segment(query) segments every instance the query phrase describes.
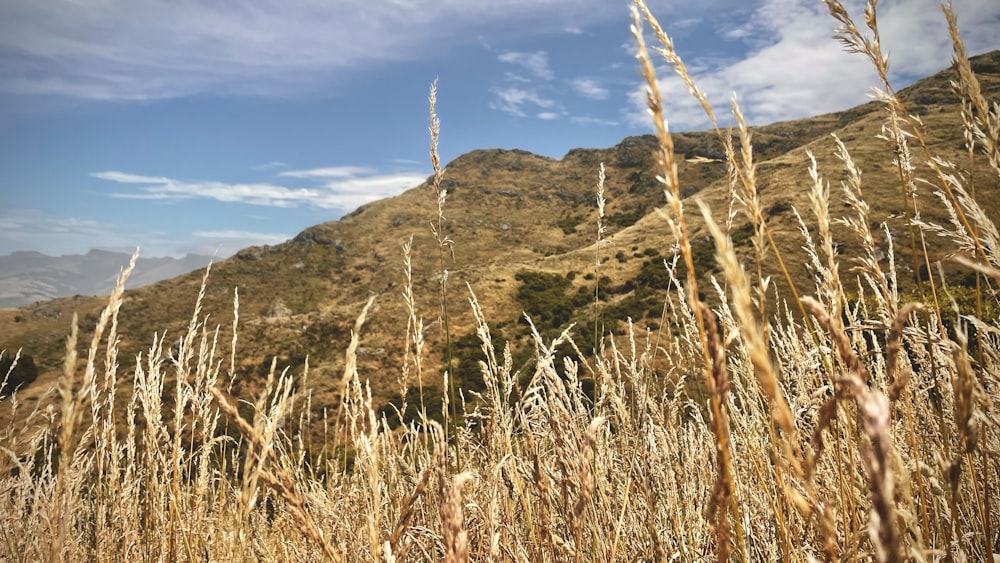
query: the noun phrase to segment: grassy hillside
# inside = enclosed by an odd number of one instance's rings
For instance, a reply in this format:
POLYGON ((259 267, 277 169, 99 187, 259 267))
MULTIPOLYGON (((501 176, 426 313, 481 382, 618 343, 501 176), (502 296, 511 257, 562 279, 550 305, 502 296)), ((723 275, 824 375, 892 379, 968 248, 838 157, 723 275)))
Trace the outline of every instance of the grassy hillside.
MULTIPOLYGON (((444 228, 454 239, 454 258, 445 263, 456 298, 452 312, 456 338, 471 337, 474 325, 463 295, 465 282, 480 291, 483 306, 503 338, 521 342, 522 356, 531 354, 528 332, 520 317, 518 272, 528 270, 573 277, 570 292, 593 292, 599 278, 607 278, 601 303, 578 302, 570 319, 580 324, 603 322, 608 330, 620 329, 629 315, 643 326, 659 327, 665 289, 663 259, 671 257, 676 239, 656 209, 664 207, 663 186, 656 181, 655 136, 629 137, 613 148, 573 150, 558 161, 517 150, 477 150, 447 164, 441 187, 448 191, 444 228), (606 166, 604 225, 608 231, 601 272, 594 274, 597 210, 595 192, 599 164, 606 166)), ((397 320, 405 314, 399 293, 402 282, 402 245, 412 237, 415 294, 428 326, 429 366, 442 367, 446 354, 436 287, 442 266, 428 225, 436 215, 433 187, 427 183, 398 196, 366 205, 342 219, 309 228, 287 243, 271 247, 251 247, 214 266, 202 307, 212 322, 231 332, 233 292, 239 289, 242 320, 237 381, 254 386, 275 356, 280 367, 301 365, 307 355, 316 374, 316 408, 339 404, 341 389, 337 386, 349 326, 370 294, 378 296, 361 361, 370 371, 375 402, 385 404, 396 394, 393 382, 402 360, 397 344, 406 329, 397 320)), ((761 271, 781 298, 794 298, 774 256, 781 255, 793 281, 807 278, 805 240, 792 209, 809 210, 809 151, 832 186, 830 210, 834 217, 853 213, 838 185, 847 177, 836 155, 835 135, 847 146, 864 177, 864 197, 869 206, 866 222, 874 229, 884 222, 892 234, 901 291, 915 291, 918 272, 927 277, 921 246, 912 247, 907 212, 891 145, 879 137, 886 119, 885 106, 872 102, 843 112, 750 128, 759 201, 774 244, 762 252, 761 271)), ((964 150, 960 99, 951 90, 954 70, 946 70, 900 91, 898 100, 923 123, 925 149, 915 148, 914 161, 920 163, 932 154, 962 165, 991 220, 1000 208, 996 179, 985 159, 970 161, 964 150)), ((78 296, 0 312, 0 346, 32 356, 42 373, 35 388, 24 389, 26 398, 35 398, 55 382, 64 358, 64 341, 73 311, 80 315, 82 335, 90 335, 104 300, 78 296)), ((129 366, 158 331, 174 341, 187 326, 204 270, 127 293, 121 315, 120 361, 129 366)), ((724 146, 719 135, 709 131, 673 134, 681 196, 690 210, 696 198, 707 203, 723 223, 731 200, 724 146)), ((718 270, 710 238, 696 215, 689 220, 703 284, 718 270)), ((995 100, 1000 92, 1000 55, 992 53, 972 59, 984 95, 995 100)), ((741 261, 755 261, 751 220, 737 213, 730 225, 741 261)), ((917 186, 921 217, 928 223, 948 224, 948 215, 924 186, 917 186)), ((862 243, 851 230, 834 223, 833 235, 842 256, 857 255, 862 243)), ((924 241, 932 263, 954 250, 942 237, 928 236, 924 241)), ((968 274, 945 264, 952 281, 968 286, 968 274)), ((887 256, 885 236, 875 233, 881 256, 887 256)), ((858 293, 855 281, 847 279, 847 291, 858 293)), ((592 337, 584 350, 595 348, 592 337)))
MULTIPOLYGON (((557 161, 520 151, 485 150, 462 155, 412 191, 362 207, 339 221, 318 225, 275 247, 249 248, 212 268, 105 299, 75 297, 0 312, 0 345, 31 355, 42 375, 2 405, 7 455, 1 463, 0 554, 15 560, 581 560, 827 560, 987 559, 997 552, 1000 503, 989 483, 1000 482, 997 407, 998 240, 1000 52, 966 59, 956 32, 956 66, 886 98, 836 114, 754 128, 669 134, 654 89, 650 97, 657 135, 630 138, 608 149, 576 149, 557 161), (80 330, 65 340, 75 312, 80 330)), ((844 37, 879 66, 882 55, 849 25, 844 37)), ((653 87, 652 66, 644 54, 642 70, 653 87)), ((832 1, 831 12, 848 25, 847 15, 832 1)))

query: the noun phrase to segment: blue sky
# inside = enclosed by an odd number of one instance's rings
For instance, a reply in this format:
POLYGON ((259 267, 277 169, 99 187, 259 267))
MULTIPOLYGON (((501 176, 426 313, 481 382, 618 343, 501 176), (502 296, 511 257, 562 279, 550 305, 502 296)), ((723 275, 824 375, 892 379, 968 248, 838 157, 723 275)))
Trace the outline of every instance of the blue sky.
MULTIPOLYGON (((573 147, 604 147, 649 131, 629 33, 628 1, 609 0, 0 0, 0 254, 29 249, 59 256, 100 248, 130 251, 138 245, 146 257, 196 252, 226 256, 247 245, 277 243, 316 223, 336 219, 360 205, 417 186, 429 174, 426 97, 432 80, 439 78, 440 151, 445 162, 476 148, 519 148, 558 158, 573 147)), ((750 122, 760 124, 839 110, 867 101, 873 75, 862 57, 845 53, 831 37, 835 24, 819 0, 650 0, 650 5, 725 123, 729 96, 735 91, 750 122)), ((936 0, 884 0, 879 3, 882 38, 897 87, 948 66, 952 51, 936 0)), ((971 54, 1000 48, 1000 1, 955 0, 954 5, 971 54)), ((669 70, 662 70, 662 84, 672 130, 703 129, 706 119, 669 70)), ((860 24, 860 5, 848 2, 860 24)))

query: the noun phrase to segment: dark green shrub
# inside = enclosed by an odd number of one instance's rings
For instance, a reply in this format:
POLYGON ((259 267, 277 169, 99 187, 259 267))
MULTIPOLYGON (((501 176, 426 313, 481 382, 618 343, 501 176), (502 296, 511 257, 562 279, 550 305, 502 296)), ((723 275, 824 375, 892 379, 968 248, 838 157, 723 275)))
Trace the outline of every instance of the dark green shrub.
POLYGON ((14 361, 14 357, 5 355, 0 361, 0 383, 4 383, 0 388, 0 397, 7 397, 15 391, 28 385, 34 381, 38 375, 38 370, 32 357, 28 355, 22 355, 18 360, 15 366, 14 361))
POLYGON ((556 328, 568 323, 575 310, 586 305, 589 301, 589 293, 574 292, 570 294, 566 292, 572 284, 562 275, 528 271, 521 271, 515 275, 515 279, 521 282, 515 297, 525 313, 529 315, 538 328, 556 328))
MULTIPOLYGON (((480 362, 485 360, 482 348, 482 342, 476 332, 471 332, 453 341, 453 358, 456 363, 453 368, 452 375, 457 385, 463 389, 481 392, 485 387, 480 362)), ((503 350, 505 344, 504 339, 499 336, 499 327, 491 327, 492 340, 491 344, 498 353, 503 350)))
POLYGON ((755 233, 755 230, 752 224, 748 222, 731 231, 730 235, 733 245, 737 247, 743 246, 750 244, 751 240, 755 233))
POLYGON ((654 259, 645 261, 642 266, 639 273, 635 279, 635 286, 644 288, 664 290, 671 288, 671 281, 666 267, 662 259, 654 259))
POLYGON ((567 216, 557 221, 556 226, 560 228, 566 236, 577 232, 577 226, 585 219, 581 216, 567 216))
POLYGON ((631 226, 644 216, 645 212, 644 207, 640 206, 631 211, 627 211, 614 214, 607 217, 607 222, 611 225, 621 228, 631 226))
MULTIPOLYGON (((706 273, 717 270, 716 249, 713 238, 707 236, 695 240, 691 242, 692 260, 696 274, 699 278, 706 273)), ((686 268, 684 271, 686 276, 686 268)))
POLYGON ((654 292, 641 289, 610 306, 604 311, 606 319, 623 322, 630 318, 636 321, 646 318, 659 318, 662 310, 661 298, 654 292))
MULTIPOLYGON (((445 420, 442 411, 444 394, 438 385, 424 385, 423 392, 424 407, 428 419, 444 424, 445 420)), ((403 423, 408 425, 412 423, 421 424, 420 408, 421 404, 420 389, 415 384, 407 388, 406 399, 406 410, 402 412, 403 423)), ((384 416, 391 429, 399 426, 400 418, 396 411, 402 410, 402 401, 400 397, 396 397, 380 407, 377 411, 377 415, 380 419, 384 416)))
POLYGON ((790 201, 786 200, 778 200, 773 204, 766 209, 765 213, 768 218, 784 213, 792 209, 792 205, 790 201))

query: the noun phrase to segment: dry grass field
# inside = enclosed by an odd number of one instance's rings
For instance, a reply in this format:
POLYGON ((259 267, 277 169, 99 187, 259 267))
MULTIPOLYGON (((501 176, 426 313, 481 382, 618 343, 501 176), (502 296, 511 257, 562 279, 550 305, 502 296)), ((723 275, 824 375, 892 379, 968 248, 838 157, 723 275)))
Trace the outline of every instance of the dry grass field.
MULTIPOLYGON (((644 304, 642 325, 614 315, 627 309, 604 286, 584 285, 566 305, 571 279, 519 272, 526 321, 528 354, 496 336, 495 308, 481 306, 476 286, 448 279, 451 251, 490 240, 462 234, 448 213, 451 195, 436 151, 439 130, 431 88, 431 160, 436 172, 423 191, 424 232, 401 248, 395 266, 403 272, 390 309, 369 298, 353 325, 339 329, 345 348, 336 378, 339 402, 317 409, 309 357, 286 369, 273 360, 254 386, 240 382, 240 330, 260 330, 262 311, 241 312, 239 291, 228 293, 233 305, 222 320, 202 311, 211 268, 199 287, 189 279, 192 313, 185 329, 140 343, 118 323, 130 303, 124 280, 82 332, 75 316, 62 370, 47 392, 18 393, 0 403, 10 424, 0 431, 0 560, 9 561, 904 561, 992 561, 1000 557, 1000 301, 1000 239, 990 207, 1000 175, 1000 105, 985 98, 949 7, 942 18, 954 41, 954 83, 964 160, 951 162, 931 152, 931 129, 891 87, 878 35, 874 0, 863 15, 848 14, 837 0, 825 0, 849 56, 867 57, 884 80, 868 112, 881 126, 860 131, 893 148, 880 168, 894 183, 896 224, 874 219, 866 194, 870 176, 840 138, 828 137, 784 158, 784 165, 805 170, 812 182, 796 201, 781 205, 760 195, 761 178, 785 167, 758 170, 752 136, 734 102, 735 130, 711 132, 725 171, 703 172, 727 188, 689 198, 678 175, 684 159, 665 123, 645 31, 652 27, 657 52, 701 95, 656 19, 636 0, 632 24, 656 135, 648 150, 666 206, 629 224, 637 242, 645 229, 668 229, 676 245, 646 254, 665 269, 628 266, 660 289, 654 311, 644 304), (390 343, 395 370, 388 374, 364 361, 367 329, 388 310, 403 339, 390 343), (458 385, 438 368, 458 364, 472 356, 479 380, 458 385), (449 358, 433 358, 426 335, 433 323, 449 358), (437 276, 415 275, 412 258, 418 252, 433 263, 437 276), (774 213, 790 218, 775 235, 774 213), (948 220, 931 223, 929 206, 948 220), (119 357, 125 342, 135 357, 119 357), (856 241, 843 248, 841 232, 856 241)), ((631 210, 605 201, 605 167, 597 162, 592 172, 598 205, 560 219, 564 234, 591 241, 584 249, 537 261, 539 271, 566 272, 565 262, 598 278, 626 271, 628 241, 607 242, 615 218, 631 210)), ((525 241, 527 255, 545 255, 552 243, 525 241)))

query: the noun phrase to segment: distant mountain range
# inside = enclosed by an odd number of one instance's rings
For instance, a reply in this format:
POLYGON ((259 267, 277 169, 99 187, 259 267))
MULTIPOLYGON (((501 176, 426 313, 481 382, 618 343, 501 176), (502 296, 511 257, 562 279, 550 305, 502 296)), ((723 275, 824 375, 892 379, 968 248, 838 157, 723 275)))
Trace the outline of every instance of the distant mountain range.
MULTIPOLYGON (((118 272, 129 262, 131 254, 99 250, 92 250, 84 255, 70 255, 54 257, 31 251, 16 252, 0 257, 0 308, 21 307, 35 302, 76 295, 104 295, 110 293, 114 287, 118 272)), ((175 277, 206 266, 212 258, 208 256, 188 254, 181 258, 162 257, 158 258, 139 258, 134 271, 129 278, 127 287, 134 288, 175 277)))

